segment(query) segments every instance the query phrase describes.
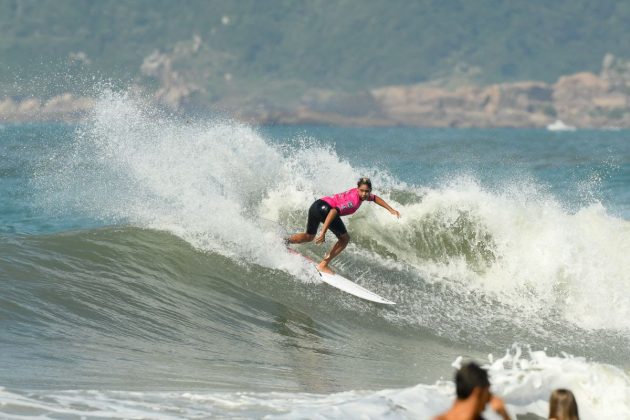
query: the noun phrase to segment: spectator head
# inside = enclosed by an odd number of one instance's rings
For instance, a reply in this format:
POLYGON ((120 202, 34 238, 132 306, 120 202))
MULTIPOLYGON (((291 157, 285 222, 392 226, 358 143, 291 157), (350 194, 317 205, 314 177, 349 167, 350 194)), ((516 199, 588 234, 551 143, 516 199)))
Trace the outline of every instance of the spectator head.
POLYGON ((551 394, 549 406, 549 418, 559 420, 579 420, 578 407, 574 396, 572 392, 566 389, 556 389, 551 394))
POLYGON ((476 387, 482 389, 491 387, 486 371, 474 362, 470 362, 465 364, 456 372, 455 379, 457 398, 462 400, 468 398, 476 387))
POLYGON ((473 361, 465 364, 456 372, 455 379, 457 400, 466 400, 473 397, 476 401, 475 406, 475 412, 478 414, 482 413, 486 405, 490 400, 491 396, 489 388, 490 384, 487 372, 473 361))

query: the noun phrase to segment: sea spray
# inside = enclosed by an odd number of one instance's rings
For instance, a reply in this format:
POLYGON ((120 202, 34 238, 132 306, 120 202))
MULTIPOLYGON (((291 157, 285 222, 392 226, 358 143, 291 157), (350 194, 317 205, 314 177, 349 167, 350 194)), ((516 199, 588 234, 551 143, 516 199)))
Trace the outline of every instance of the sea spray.
MULTIPOLYGON (((543 187, 529 180, 509 181, 502 186, 486 187, 473 177, 455 177, 432 189, 399 181, 382 169, 376 171, 340 157, 333 147, 308 138, 298 138, 281 145, 270 141, 252 127, 225 120, 188 120, 169 115, 126 93, 104 91, 91 116, 80 125, 70 146, 58 148, 35 177, 40 199, 51 209, 80 212, 108 224, 126 224, 173 233, 202 251, 222 254, 239 262, 287 271, 302 281, 313 281, 312 272, 297 258, 285 252, 278 229, 269 229, 262 219, 270 219, 290 232, 303 230, 307 208, 314 199, 350 188, 359 176, 372 175, 376 192, 403 213, 399 220, 372 203, 346 220, 352 239, 351 246, 335 262, 343 270, 356 264, 374 268, 346 273, 352 278, 366 278, 366 285, 403 304, 396 314, 386 316, 439 329, 446 328, 451 338, 455 330, 440 324, 449 318, 474 335, 490 323, 517 323, 538 335, 545 334, 544 318, 555 321, 552 336, 563 323, 587 330, 607 329, 627 333, 630 329, 630 266, 623 250, 629 249, 629 222, 610 215, 597 203, 570 212, 543 187), (436 293, 440 301, 432 322, 423 311, 429 293, 436 293), (437 283, 442 291, 432 291, 429 285, 437 283)), ((323 250, 306 247, 319 256, 323 250)))
POLYGON ((402 219, 395 221, 371 207, 350 221, 355 240, 365 249, 372 250, 375 256, 389 256, 410 265, 428 281, 446 282, 471 290, 475 289, 488 294, 504 304, 516 307, 518 312, 530 319, 536 319, 540 313, 559 313, 567 322, 588 329, 613 329, 630 333, 630 260, 626 256, 626 250, 630 248, 630 223, 608 214, 601 204, 593 204, 571 214, 553 197, 529 184, 522 184, 519 190, 512 183, 501 190, 487 190, 474 179, 465 178, 455 180, 441 188, 425 190, 420 202, 401 207, 402 219))
POLYGON ((191 121, 178 119, 152 107, 142 100, 123 93, 105 91, 99 99, 92 114, 77 130, 74 143, 57 151, 47 163, 54 162, 56 167, 42 170, 36 181, 47 208, 62 211, 74 210, 111 224, 125 224, 168 231, 181 237, 199 249, 274 268, 288 270, 305 279, 312 278, 301 261, 285 252, 281 237, 267 229, 262 219, 288 222, 279 218, 282 207, 301 213, 316 197, 348 187, 361 171, 342 160, 329 148, 319 146, 315 141, 302 141, 297 147, 288 150, 268 142, 251 127, 225 120, 191 121), (268 210, 269 200, 275 200, 276 209, 268 210))

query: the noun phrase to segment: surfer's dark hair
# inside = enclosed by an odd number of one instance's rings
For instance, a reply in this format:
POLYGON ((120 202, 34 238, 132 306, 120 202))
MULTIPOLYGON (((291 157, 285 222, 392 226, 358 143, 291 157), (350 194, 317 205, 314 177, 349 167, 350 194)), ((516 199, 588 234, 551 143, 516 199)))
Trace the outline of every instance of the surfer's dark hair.
POLYGON ((368 177, 361 177, 357 183, 357 187, 359 187, 362 185, 366 185, 368 186, 370 190, 372 190, 372 186, 371 181, 368 177))
POLYGON ((473 361, 465 364, 456 372, 455 379, 457 399, 463 400, 468 398, 476 387, 485 388, 489 388, 490 384, 487 372, 473 361))

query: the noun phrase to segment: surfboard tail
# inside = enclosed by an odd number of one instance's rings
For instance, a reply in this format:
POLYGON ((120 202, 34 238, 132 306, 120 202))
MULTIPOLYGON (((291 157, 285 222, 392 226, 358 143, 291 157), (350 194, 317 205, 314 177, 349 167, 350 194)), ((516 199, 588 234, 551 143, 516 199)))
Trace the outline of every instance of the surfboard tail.
MULTIPOLYGON (((396 303, 381 296, 361 286, 338 274, 331 274, 318 271, 322 281, 336 288, 359 298, 369 301, 386 305, 395 305, 396 303)), ((314 260, 292 249, 287 247, 287 250, 291 253, 300 256, 312 264, 316 266, 317 264, 314 260)))

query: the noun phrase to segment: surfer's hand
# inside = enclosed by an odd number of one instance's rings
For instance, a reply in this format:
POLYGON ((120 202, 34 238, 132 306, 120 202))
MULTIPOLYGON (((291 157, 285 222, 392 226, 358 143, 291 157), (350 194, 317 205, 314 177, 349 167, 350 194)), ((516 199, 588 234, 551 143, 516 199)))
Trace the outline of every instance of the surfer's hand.
POLYGON ((401 216, 400 213, 396 210, 391 208, 390 213, 398 218, 402 217, 401 216))
POLYGON ((320 244, 325 242, 325 232, 324 232, 320 234, 320 235, 316 237, 315 242, 316 244, 320 244))

